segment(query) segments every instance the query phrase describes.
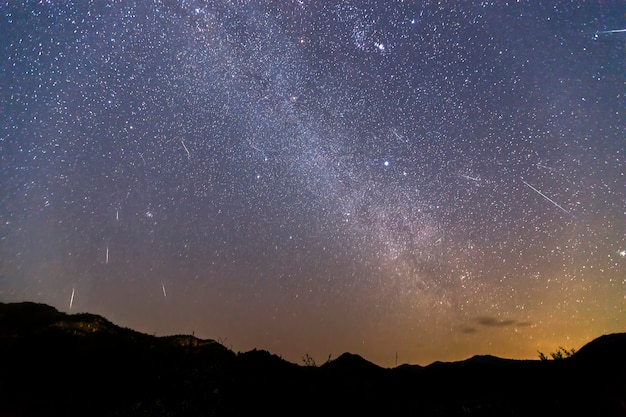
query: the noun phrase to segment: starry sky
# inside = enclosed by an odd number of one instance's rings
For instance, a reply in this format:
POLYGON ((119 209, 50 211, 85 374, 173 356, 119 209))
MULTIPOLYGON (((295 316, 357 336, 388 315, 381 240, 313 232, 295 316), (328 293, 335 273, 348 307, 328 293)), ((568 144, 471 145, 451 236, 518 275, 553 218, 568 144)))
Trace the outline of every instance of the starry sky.
POLYGON ((535 1, 454 2, 365 0, 201 1, 197 0, 103 1, 2 1, 0 20, 0 302, 41 301, 64 311, 97 313, 120 325, 155 335, 186 334, 219 340, 234 350, 266 349, 298 364, 306 353, 321 363, 348 350, 382 366, 464 359, 479 353, 514 358, 537 358, 537 352, 579 347, 599 335, 626 330, 626 160, 625 87, 626 6, 621 2, 535 1))

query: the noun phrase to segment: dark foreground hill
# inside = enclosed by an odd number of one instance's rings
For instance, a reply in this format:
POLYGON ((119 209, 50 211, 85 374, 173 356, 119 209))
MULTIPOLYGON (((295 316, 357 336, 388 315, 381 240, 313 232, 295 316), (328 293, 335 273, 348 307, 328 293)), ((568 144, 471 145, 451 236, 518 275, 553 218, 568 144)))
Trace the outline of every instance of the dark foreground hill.
POLYGON ((31 303, 0 304, 0 416, 250 416, 254 415, 317 416, 321 415, 444 416, 626 416, 626 333, 602 336, 583 347, 570 358, 546 361, 520 361, 481 356, 454 363, 435 363, 425 367, 405 365, 394 369, 381 368, 356 355, 346 354, 320 367, 306 367, 295 365, 267 352, 258 350, 236 354, 216 342, 188 336, 154 337, 116 326, 99 316, 88 314, 66 315, 49 306, 31 303))

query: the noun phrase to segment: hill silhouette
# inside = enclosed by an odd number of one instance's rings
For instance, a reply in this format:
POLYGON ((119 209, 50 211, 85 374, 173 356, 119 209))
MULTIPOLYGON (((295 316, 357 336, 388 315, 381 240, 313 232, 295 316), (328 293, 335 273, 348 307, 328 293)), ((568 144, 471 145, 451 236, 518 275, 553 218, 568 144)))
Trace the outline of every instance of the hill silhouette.
POLYGON ((406 365, 391 369, 381 368, 357 355, 346 353, 318 367, 296 365, 263 350, 235 353, 215 341, 182 335, 155 337, 117 326, 103 318, 92 314, 66 315, 47 305, 31 303, 0 304, 0 416, 107 416, 166 415, 170 416, 311 415, 360 415, 471 416, 579 415, 626 416, 626 333, 605 335, 582 347, 569 358, 549 361, 504 359, 491 356, 478 356, 459 362, 436 362, 428 366, 406 365))

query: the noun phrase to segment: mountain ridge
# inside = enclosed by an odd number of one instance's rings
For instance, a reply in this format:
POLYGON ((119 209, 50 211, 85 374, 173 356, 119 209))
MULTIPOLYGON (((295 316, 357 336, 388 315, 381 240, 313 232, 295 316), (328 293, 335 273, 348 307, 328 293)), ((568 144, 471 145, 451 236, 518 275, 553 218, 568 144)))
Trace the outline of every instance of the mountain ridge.
POLYGON ((262 412, 277 415, 317 415, 343 415, 356 413, 447 415, 526 415, 546 411, 554 415, 578 415, 582 411, 610 416, 626 416, 626 333, 601 336, 578 350, 571 358, 550 361, 505 359, 489 355, 478 355, 459 362, 435 362, 427 366, 403 365, 393 368, 383 368, 355 354, 346 353, 320 366, 301 366, 264 350, 235 353, 216 341, 188 335, 152 336, 118 326, 100 316, 86 313, 66 314, 44 304, 24 303, 0 304, 0 356, 12 359, 0 365, 0 391, 8 394, 0 398, 0 415, 30 416, 66 414, 119 415, 158 414, 181 415, 245 415, 262 412), (97 394, 97 398, 109 398, 101 410, 87 400, 97 394))

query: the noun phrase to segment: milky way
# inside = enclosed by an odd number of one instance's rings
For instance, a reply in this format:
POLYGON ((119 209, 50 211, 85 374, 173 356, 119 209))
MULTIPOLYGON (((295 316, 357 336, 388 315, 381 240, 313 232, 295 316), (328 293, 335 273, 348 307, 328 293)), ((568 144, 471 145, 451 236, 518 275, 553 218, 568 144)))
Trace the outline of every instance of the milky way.
POLYGON ((482 352, 525 359, 561 346, 576 347, 601 334, 625 330, 626 296, 626 149, 624 117, 624 6, 619 4, 472 2, 440 5, 435 2, 354 1, 347 2, 287 1, 154 1, 138 2, 10 2, 0 5, 1 202, 0 301, 43 301, 64 311, 100 313, 116 323, 152 334, 189 333, 222 341, 234 350, 267 349, 297 363, 305 353, 320 359, 350 351, 386 366, 407 362, 460 359, 482 352))

